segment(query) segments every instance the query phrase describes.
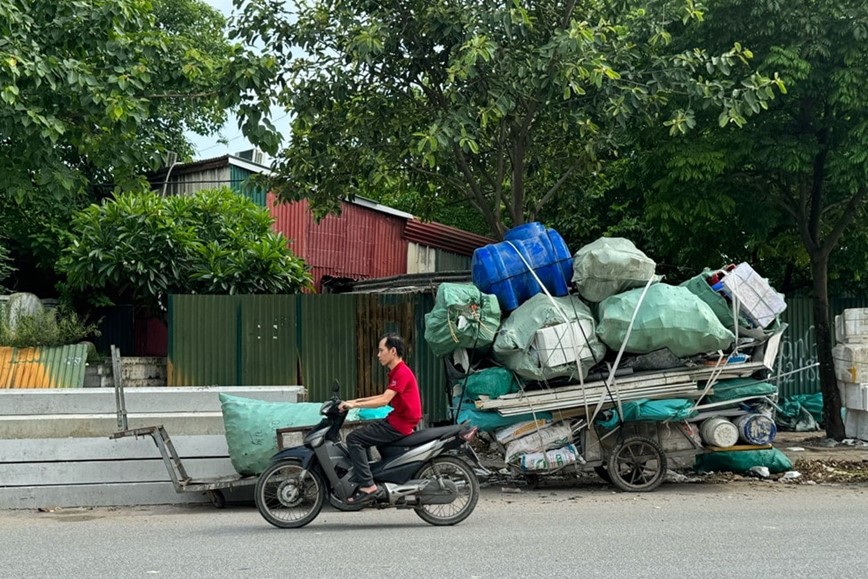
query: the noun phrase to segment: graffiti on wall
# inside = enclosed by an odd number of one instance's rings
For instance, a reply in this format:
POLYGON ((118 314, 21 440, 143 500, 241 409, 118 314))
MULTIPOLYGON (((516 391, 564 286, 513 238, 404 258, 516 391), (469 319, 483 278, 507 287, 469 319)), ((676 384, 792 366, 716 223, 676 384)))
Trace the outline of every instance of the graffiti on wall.
POLYGON ((819 390, 819 367, 809 367, 817 362, 817 354, 815 334, 815 327, 813 324, 798 334, 790 327, 784 334, 781 344, 776 374, 786 375, 779 380, 779 390, 781 394, 810 393, 819 390))

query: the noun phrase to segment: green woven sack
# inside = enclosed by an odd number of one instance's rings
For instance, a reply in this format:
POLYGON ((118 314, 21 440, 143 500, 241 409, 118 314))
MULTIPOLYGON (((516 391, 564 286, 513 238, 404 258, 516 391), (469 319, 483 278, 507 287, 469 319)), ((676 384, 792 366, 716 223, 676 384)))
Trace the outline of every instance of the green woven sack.
POLYGON ((471 284, 442 283, 438 288, 433 309, 425 317, 425 329, 424 338, 436 356, 442 357, 458 349, 465 348, 485 348, 491 345, 500 324, 501 312, 497 298, 493 295, 485 294, 471 284))
MULTIPOLYGON (((276 430, 282 428, 318 425, 322 417, 319 412, 322 403, 285 403, 269 402, 219 393, 223 417, 225 434, 231 463, 238 473, 245 476, 256 476, 267 468, 273 456, 278 451, 276 430)), ((359 409, 349 410, 347 422, 359 420, 359 409)))
POLYGON ((644 289, 635 289, 608 298, 599 304, 599 322, 597 326, 597 337, 611 349, 618 351, 626 340, 626 353, 646 354, 667 347, 674 355, 682 358, 729 348, 735 340, 735 335, 721 324, 710 307, 686 288, 657 283, 650 286, 640 306, 631 331, 626 334, 644 289))

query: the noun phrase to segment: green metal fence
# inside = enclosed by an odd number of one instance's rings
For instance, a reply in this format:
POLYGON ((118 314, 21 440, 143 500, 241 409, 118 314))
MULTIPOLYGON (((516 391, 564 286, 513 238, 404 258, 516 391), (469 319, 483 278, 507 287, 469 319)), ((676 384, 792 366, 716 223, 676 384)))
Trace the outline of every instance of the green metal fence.
POLYGON ((380 335, 387 331, 398 331, 408 342, 407 362, 417 375, 427 419, 432 422, 446 420, 448 407, 445 395, 445 376, 442 363, 424 343, 424 315, 434 306, 431 294, 321 294, 317 295, 234 296, 172 295, 169 300, 168 386, 228 385, 305 385, 310 400, 317 401, 328 399, 334 381, 339 381, 343 398, 372 395, 383 390, 386 374, 377 361, 376 350, 380 335))
MULTIPOLYGON (((225 385, 305 385, 310 400, 319 401, 328 398, 334 381, 341 383, 341 397, 369 396, 380 392, 384 386, 386 373, 376 360, 377 341, 383 332, 395 331, 404 336, 408 343, 407 361, 417 375, 427 417, 432 422, 448 419, 448 405, 445 393, 446 379, 442 361, 433 355, 424 340, 424 315, 433 308, 434 296, 429 293, 413 294, 334 294, 271 296, 228 296, 172 295, 169 301, 169 332, 168 385, 173 386, 225 385)), ((817 361, 812 302, 809 298, 791 298, 781 319, 789 325, 783 337, 779 354, 777 373, 786 375, 779 380, 781 396, 812 393, 820 391, 818 368, 807 368, 817 361)), ((831 305, 832 318, 847 308, 868 307, 868 299, 833 299, 831 305)))

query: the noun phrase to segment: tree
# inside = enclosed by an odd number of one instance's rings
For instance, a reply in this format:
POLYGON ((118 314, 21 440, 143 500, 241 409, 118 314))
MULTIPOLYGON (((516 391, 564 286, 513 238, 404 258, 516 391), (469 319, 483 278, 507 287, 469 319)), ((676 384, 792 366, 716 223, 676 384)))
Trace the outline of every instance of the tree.
POLYGON ((269 106, 247 91, 271 77, 275 63, 273 57, 256 55, 224 37, 224 17, 199 0, 66 0, 0 0, 0 172, 3 176, 0 234, 5 234, 23 274, 36 262, 43 272, 50 272, 59 254, 56 241, 69 222, 72 212, 119 191, 139 190, 145 186, 143 175, 166 164, 171 151, 182 161, 193 152, 184 134, 187 130, 205 134, 215 133, 226 119, 226 108, 237 109, 246 135, 266 149, 275 151, 279 140, 264 116, 269 106))
POLYGON ((406 0, 399 2, 299 0, 290 12, 280 0, 235 1, 242 10, 232 34, 250 43, 260 41, 286 65, 279 75, 285 82, 269 84, 260 94, 278 100, 295 114, 290 142, 276 164, 275 192, 286 200, 309 198, 321 211, 334 210, 340 197, 397 189, 452 202, 465 198, 497 237, 509 226, 535 219, 543 208, 572 184, 571 178, 597 171, 601 158, 617 155, 632 123, 665 122, 675 133, 692 128, 695 111, 714 105, 725 121, 741 124, 752 110, 743 103, 772 99, 775 80, 749 72, 745 65, 751 53, 736 42, 716 56, 698 48, 674 52, 668 47, 672 36, 702 17, 691 0, 481 2, 466 0, 406 0), (693 100, 666 119, 655 119, 656 112, 675 94, 686 94, 693 100))
POLYGON ((294 293, 311 286, 311 278, 303 261, 291 252, 286 237, 271 230, 273 220, 267 210, 225 188, 198 192, 191 196, 165 198, 153 193, 119 195, 116 199, 86 208, 74 217, 68 245, 58 266, 71 293, 87 293, 96 305, 122 300, 156 311, 165 311, 165 297, 171 293, 294 293))
MULTIPOLYGON (((660 179, 648 202, 653 219, 669 230, 675 244, 684 244, 685 236, 676 232, 688 232, 694 247, 695 236, 703 230, 720 236, 718 245, 727 255, 763 259, 781 264, 778 276, 786 285, 796 275, 808 278, 814 299, 814 314, 826 433, 840 441, 845 435, 840 413, 841 403, 834 370, 829 305, 830 271, 864 272, 866 249, 866 199, 868 195, 868 96, 863 89, 868 81, 868 4, 855 0, 811 0, 775 1, 722 0, 713 4, 697 33, 709 48, 727 46, 736 36, 754 50, 759 72, 779 72, 789 93, 766 106, 770 109, 742 130, 702 132, 647 152, 647 167, 659 166, 661 171, 648 171, 660 179), (832 255, 846 257, 835 268, 832 255)), ((746 101, 755 111, 765 105, 746 101)))

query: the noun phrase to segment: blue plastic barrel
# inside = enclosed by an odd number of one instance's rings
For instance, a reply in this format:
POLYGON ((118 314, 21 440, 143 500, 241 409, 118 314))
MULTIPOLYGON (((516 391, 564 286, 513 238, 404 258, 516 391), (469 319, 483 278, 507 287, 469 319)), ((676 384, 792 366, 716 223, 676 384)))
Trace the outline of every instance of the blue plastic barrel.
POLYGON ((776 425, 772 419, 762 414, 748 414, 739 418, 734 421, 739 433, 741 439, 748 444, 755 445, 763 445, 771 443, 776 438, 776 425))
POLYGON ((514 310, 525 301, 543 290, 530 271, 531 268, 552 296, 563 296, 568 294, 570 281, 572 277, 572 257, 563 239, 555 230, 546 228, 537 221, 512 228, 505 234, 503 242, 492 244, 476 249, 472 259, 471 270, 473 282, 482 292, 496 295, 503 311, 514 310))

